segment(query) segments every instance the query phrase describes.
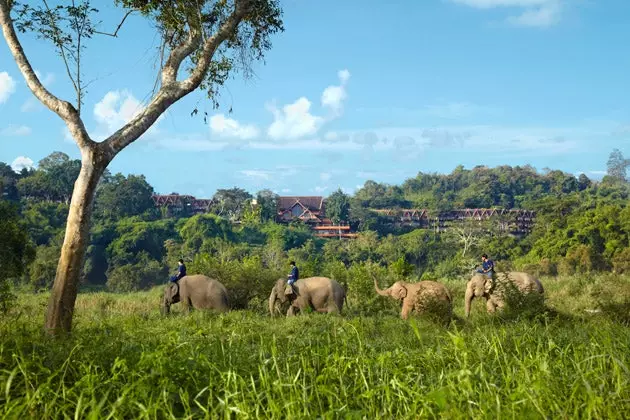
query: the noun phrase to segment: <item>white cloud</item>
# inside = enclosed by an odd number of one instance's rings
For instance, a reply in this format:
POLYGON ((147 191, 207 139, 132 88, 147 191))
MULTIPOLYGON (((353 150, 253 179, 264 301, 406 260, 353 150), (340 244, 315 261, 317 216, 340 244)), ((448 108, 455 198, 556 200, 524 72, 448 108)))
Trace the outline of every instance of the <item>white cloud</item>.
POLYGON ((506 8, 519 8, 523 10, 520 14, 510 16, 506 19, 507 23, 517 26, 530 27, 546 27, 554 25, 559 21, 562 10, 562 0, 450 0, 455 3, 479 9, 488 9, 501 7, 506 8))
POLYGON ((94 116, 100 127, 99 132, 106 130, 106 134, 101 136, 97 135, 96 137, 103 137, 114 132, 119 129, 144 110, 144 106, 129 91, 125 90, 119 91, 117 90, 106 93, 102 100, 97 103, 94 108, 94 116))
POLYGON ((311 111, 311 101, 305 97, 301 97, 294 102, 279 108, 273 103, 267 106, 274 117, 274 121, 269 127, 267 131, 268 136, 275 141, 282 140, 294 140, 310 136, 314 136, 325 122, 338 118, 342 114, 343 108, 343 104, 347 97, 346 85, 350 77, 350 72, 345 69, 338 72, 338 77, 340 81, 340 85, 332 85, 325 88, 321 96, 322 107, 329 109, 330 115, 325 117, 314 115, 311 111))
POLYGON ((560 18, 560 11, 561 11, 559 3, 550 3, 552 4, 545 5, 538 8, 525 10, 521 15, 509 17, 507 21, 515 26, 538 27, 547 27, 556 24, 560 18))
POLYGON ((15 91, 16 81, 6 72, 0 72, 0 104, 5 103, 8 99, 15 91))
POLYGON ((237 121, 231 118, 227 118, 222 114, 218 114, 210 117, 210 128, 212 132, 222 137, 235 138, 247 140, 257 137, 259 133, 257 128, 253 125, 242 125, 237 121))
POLYGON ((268 130, 268 136, 275 140, 285 139, 292 140, 316 134, 324 119, 310 113, 311 102, 306 97, 301 97, 293 103, 285 106, 280 110, 274 105, 269 105, 269 109, 274 115, 274 121, 270 126, 268 130))
POLYGON ((332 174, 327 172, 322 172, 320 175, 320 179, 323 181, 327 181, 331 179, 332 178, 332 174))
POLYGON ((23 136, 27 136, 31 134, 33 130, 29 127, 24 125, 11 125, 1 130, 0 131, 0 135, 14 137, 23 136))
POLYGON ((321 194, 327 190, 329 188, 326 186, 318 186, 314 187, 313 191, 319 194, 321 194))
POLYGON ((23 156, 18 156, 11 164, 11 168, 16 172, 20 172, 23 168, 31 169, 35 166, 33 160, 27 157, 23 156))
POLYGON ((271 171, 261 170, 242 170, 239 172, 247 178, 255 180, 270 180, 272 177, 272 173, 271 171))
POLYGON ((331 109, 335 117, 341 115, 343 108, 343 103, 347 98, 346 85, 350 77, 350 72, 346 69, 345 69, 338 72, 338 76, 340 80, 340 85, 332 85, 327 87, 323 92, 321 98, 322 105, 331 109))
POLYGON ((285 188, 284 188, 280 191, 283 193, 290 193, 291 191, 291 189, 285 188))

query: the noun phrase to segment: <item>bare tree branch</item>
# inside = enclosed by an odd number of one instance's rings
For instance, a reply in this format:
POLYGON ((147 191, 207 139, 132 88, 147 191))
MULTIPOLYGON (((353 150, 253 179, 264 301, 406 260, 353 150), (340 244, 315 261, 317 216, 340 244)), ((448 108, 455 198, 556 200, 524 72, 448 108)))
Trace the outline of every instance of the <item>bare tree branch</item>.
POLYGON ((136 10, 129 10, 124 16, 121 21, 118 25, 113 33, 109 33, 97 31, 95 29, 94 33, 97 34, 109 36, 113 37, 117 37, 117 35, 122 26, 129 15, 133 13, 136 10))
POLYGON ((49 16, 52 23, 52 27, 54 34, 53 42, 57 45, 69 78, 77 95, 77 102, 79 109, 78 111, 80 115, 80 105, 81 101, 80 92, 81 91, 80 87, 75 80, 72 74, 66 55, 65 49, 61 40, 57 23, 55 22, 54 15, 49 6, 46 0, 42 0, 45 6, 49 16))
POLYGON ((90 138, 78 112, 71 103, 59 99, 45 88, 35 73, 30 63, 27 58, 18 38, 10 14, 10 0, 0 0, 0 25, 10 51, 29 88, 38 99, 47 107, 58 115, 66 124, 71 134, 81 149, 88 148, 95 144, 90 138))

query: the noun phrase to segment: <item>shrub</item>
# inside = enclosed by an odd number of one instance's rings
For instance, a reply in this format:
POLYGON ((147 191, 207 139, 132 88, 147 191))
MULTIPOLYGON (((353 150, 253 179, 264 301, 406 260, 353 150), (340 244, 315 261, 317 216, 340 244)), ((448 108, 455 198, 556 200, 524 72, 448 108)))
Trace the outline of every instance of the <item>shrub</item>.
POLYGON ((113 268, 108 274, 108 278, 106 284, 108 289, 115 292, 128 292, 146 289, 158 284, 166 283, 168 274, 166 267, 161 263, 150 258, 148 254, 143 252, 138 255, 138 262, 135 264, 127 264, 113 268))

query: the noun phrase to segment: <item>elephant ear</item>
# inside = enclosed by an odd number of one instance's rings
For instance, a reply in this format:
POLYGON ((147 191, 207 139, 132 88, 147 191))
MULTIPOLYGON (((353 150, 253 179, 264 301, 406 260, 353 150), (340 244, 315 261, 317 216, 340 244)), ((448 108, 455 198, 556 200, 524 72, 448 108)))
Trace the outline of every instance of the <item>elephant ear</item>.
POLYGON ((404 299, 407 295, 408 292, 406 287, 402 285, 400 285, 397 289, 395 293, 396 294, 396 298, 400 300, 404 299))
POLYGON ((171 284, 169 291, 170 298, 173 299, 179 294, 179 285, 176 283, 172 283, 174 284, 171 284))

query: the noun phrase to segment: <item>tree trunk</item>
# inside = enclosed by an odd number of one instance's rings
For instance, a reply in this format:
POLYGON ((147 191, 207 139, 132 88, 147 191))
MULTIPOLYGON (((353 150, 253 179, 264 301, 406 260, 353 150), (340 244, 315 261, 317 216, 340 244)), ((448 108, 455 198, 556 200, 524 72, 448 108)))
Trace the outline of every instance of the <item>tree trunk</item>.
POLYGON ((66 227, 65 235, 55 279, 49 300, 45 324, 46 333, 57 334, 71 331, 73 312, 86 250, 89 239, 89 232, 93 201, 97 184, 109 161, 93 146, 82 149, 82 164, 80 172, 75 182, 66 227))

